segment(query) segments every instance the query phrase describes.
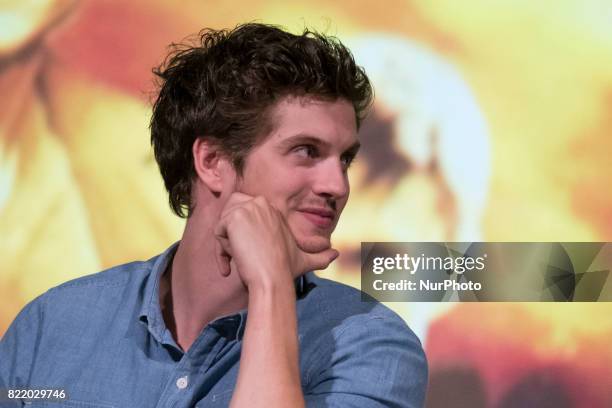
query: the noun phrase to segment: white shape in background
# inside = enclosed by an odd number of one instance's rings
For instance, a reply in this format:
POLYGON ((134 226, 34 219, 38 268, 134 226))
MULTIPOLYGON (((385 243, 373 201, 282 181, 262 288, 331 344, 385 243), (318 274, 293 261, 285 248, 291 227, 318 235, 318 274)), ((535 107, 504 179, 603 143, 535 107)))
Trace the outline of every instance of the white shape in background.
MULTIPOLYGON (((467 242, 482 241, 481 220, 485 207, 490 177, 490 145, 487 125, 475 97, 457 69, 448 61, 406 38, 389 34, 373 33, 358 36, 347 42, 358 64, 363 66, 374 86, 376 98, 375 104, 382 104, 396 116, 397 148, 417 166, 426 166, 433 158, 437 159, 441 174, 448 186, 455 201, 457 216, 454 240, 467 242), (432 140, 434 134, 437 140, 432 140)), ((436 316, 448 310, 453 303, 414 303, 407 305, 410 326, 423 341, 429 322, 436 316)))
POLYGON ((363 66, 374 85, 377 103, 381 103, 397 115, 398 149, 418 166, 425 166, 435 157, 456 201, 459 224, 456 229, 455 241, 478 241, 482 239, 481 220, 487 196, 490 174, 490 150, 488 130, 484 118, 473 94, 457 70, 448 62, 424 48, 411 42, 407 39, 387 34, 372 34, 358 37, 349 42, 358 64, 363 66), (434 144, 431 137, 435 133, 437 138, 434 144))

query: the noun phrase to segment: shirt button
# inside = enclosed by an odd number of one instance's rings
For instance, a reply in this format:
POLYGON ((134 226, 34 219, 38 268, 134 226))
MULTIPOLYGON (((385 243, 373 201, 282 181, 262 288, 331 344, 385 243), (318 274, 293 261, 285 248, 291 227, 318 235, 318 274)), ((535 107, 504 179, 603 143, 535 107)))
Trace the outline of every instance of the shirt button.
POLYGON ((185 389, 188 385, 188 377, 186 376, 182 377, 181 377, 176 381, 176 385, 180 390, 185 389))

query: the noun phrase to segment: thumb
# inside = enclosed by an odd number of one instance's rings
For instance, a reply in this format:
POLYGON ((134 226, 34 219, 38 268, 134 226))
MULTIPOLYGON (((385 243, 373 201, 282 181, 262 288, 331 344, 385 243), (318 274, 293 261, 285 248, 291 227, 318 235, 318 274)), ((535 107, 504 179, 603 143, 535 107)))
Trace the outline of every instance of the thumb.
POLYGON ((327 268, 329 264, 335 260, 339 256, 339 252, 333 248, 329 248, 323 251, 315 253, 303 253, 302 269, 301 273, 305 273, 312 270, 322 270, 327 268))

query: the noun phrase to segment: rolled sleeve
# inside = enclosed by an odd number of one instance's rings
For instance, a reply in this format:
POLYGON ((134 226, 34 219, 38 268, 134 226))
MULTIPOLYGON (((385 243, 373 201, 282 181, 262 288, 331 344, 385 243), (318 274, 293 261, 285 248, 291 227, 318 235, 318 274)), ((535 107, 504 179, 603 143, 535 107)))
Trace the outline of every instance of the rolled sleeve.
POLYGON ((347 407, 372 408, 379 407, 416 408, 424 405, 427 384, 428 370, 425 354, 418 338, 398 316, 371 316, 364 320, 353 317, 336 336, 335 347, 331 352, 322 354, 330 361, 319 364, 324 370, 314 373, 305 396, 307 407, 347 407))

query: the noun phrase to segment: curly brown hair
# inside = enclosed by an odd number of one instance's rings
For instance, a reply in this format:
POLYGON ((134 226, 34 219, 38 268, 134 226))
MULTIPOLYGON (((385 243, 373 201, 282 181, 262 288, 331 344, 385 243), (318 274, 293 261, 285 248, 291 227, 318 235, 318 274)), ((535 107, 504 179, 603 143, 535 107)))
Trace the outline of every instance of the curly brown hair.
POLYGON ((159 81, 159 93, 154 105, 150 126, 153 151, 166 187, 173 212, 182 218, 191 216, 193 208, 191 193, 192 182, 196 175, 192 155, 193 142, 199 137, 209 138, 229 157, 237 172, 241 174, 246 156, 271 124, 268 115, 271 107, 283 97, 305 95, 332 100, 343 97, 354 105, 357 128, 365 116, 373 98, 373 90, 363 69, 356 64, 350 51, 336 38, 305 29, 301 35, 289 33, 277 26, 257 23, 247 23, 230 30, 203 29, 190 44, 171 44, 171 51, 165 61, 153 71, 159 81))

